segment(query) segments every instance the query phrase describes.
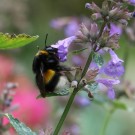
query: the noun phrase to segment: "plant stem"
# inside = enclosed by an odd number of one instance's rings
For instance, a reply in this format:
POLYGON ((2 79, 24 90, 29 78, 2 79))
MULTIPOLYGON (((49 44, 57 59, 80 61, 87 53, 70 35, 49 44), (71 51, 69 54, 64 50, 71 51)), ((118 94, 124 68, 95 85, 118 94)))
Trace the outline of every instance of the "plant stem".
POLYGON ((85 75, 87 71, 92 60, 93 52, 91 52, 88 57, 87 61, 82 73, 81 77, 79 81, 80 83, 81 80, 85 75))
MULTIPOLYGON (((69 100, 61 117, 58 124, 57 125, 57 126, 53 134, 54 135, 58 135, 59 132, 63 124, 64 120, 65 120, 68 113, 73 102, 76 95, 79 90, 78 86, 77 88, 75 88, 69 99, 69 100)), ((85 75, 88 69, 91 62, 93 53, 90 53, 89 57, 88 58, 85 66, 82 73, 80 80, 78 82, 79 84, 81 80, 85 75)))
POLYGON ((59 121, 59 123, 58 123, 56 128, 53 134, 54 135, 58 135, 59 132, 63 124, 64 120, 65 120, 67 115, 74 100, 76 93, 77 95, 78 90, 76 89, 75 88, 69 99, 64 111, 59 121))
MULTIPOLYGON (((77 93, 80 89, 79 86, 79 84, 81 80, 85 75, 86 74, 90 64, 92 60, 93 52, 92 50, 89 55, 86 63, 82 73, 81 76, 80 81, 79 79, 77 88, 75 88, 69 99, 64 111, 59 121, 53 134, 54 135, 58 135, 59 132, 63 124, 63 122, 64 122, 69 111, 72 104, 77 93)), ((103 31, 106 24, 106 22, 104 22, 101 27, 97 40, 101 37, 103 31)))
POLYGON ((106 130, 111 117, 114 111, 115 110, 110 110, 112 111, 107 112, 107 114, 104 120, 104 122, 99 134, 100 135, 105 135, 106 130))

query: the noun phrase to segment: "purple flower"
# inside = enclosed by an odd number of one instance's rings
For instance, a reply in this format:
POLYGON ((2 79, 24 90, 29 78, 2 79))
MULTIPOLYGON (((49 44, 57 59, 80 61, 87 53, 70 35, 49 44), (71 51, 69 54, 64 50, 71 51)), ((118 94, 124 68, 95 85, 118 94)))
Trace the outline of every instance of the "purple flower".
POLYGON ((66 61, 67 57, 66 58, 68 51, 69 50, 65 47, 61 45, 61 46, 58 47, 58 57, 59 57, 61 62, 62 62, 66 61))
POLYGON ((51 45, 51 47, 56 48, 58 48, 58 56, 61 62, 63 62, 67 60, 67 56, 68 50, 69 45, 77 38, 74 36, 72 36, 63 40, 59 40, 55 45, 51 45))
POLYGON ((120 83, 120 81, 119 80, 111 79, 101 78, 103 79, 97 79, 96 82, 101 83, 107 87, 109 88, 114 87, 112 86, 120 83))
POLYGON ((82 66, 84 63, 83 58, 81 56, 75 55, 72 57, 72 61, 74 65, 78 66, 82 66))
POLYGON ((98 65, 93 61, 90 63, 90 67, 89 68, 94 70, 95 69, 99 69, 98 65))
POLYGON ((70 21, 67 25, 64 30, 65 32, 65 34, 67 37, 75 35, 76 33, 79 29, 79 22, 78 24, 77 19, 74 19, 70 21))
POLYGON ((60 30, 60 29, 64 29, 64 32, 67 37, 69 37, 75 35, 77 31, 78 31, 80 27, 79 28, 79 24, 80 26, 78 18, 74 17, 64 17, 60 18, 54 19, 50 22, 50 26, 55 29, 60 30))
POLYGON ((90 100, 86 97, 81 96, 77 96, 75 99, 75 103, 80 106, 83 106, 84 107, 89 105, 90 104, 90 100))
POLYGON ((113 88, 109 88, 107 92, 107 94, 108 98, 112 100, 115 99, 115 92, 113 88))
POLYGON ((133 5, 135 5, 135 0, 129 0, 129 3, 133 5))
POLYGON ((101 83, 107 87, 108 88, 107 93, 108 98, 112 100, 115 98, 115 92, 113 88, 113 85, 119 84, 121 82, 119 80, 109 79, 97 79, 96 82, 101 83))
POLYGON ((114 35, 115 34, 121 35, 122 33, 122 29, 118 26, 112 23, 111 23, 110 36, 114 35))
POLYGON ((50 26, 53 28, 58 30, 62 28, 66 25, 67 21, 67 19, 65 18, 56 18, 58 19, 54 19, 50 22, 50 26))
POLYGON ((115 52, 111 49, 109 49, 109 52, 113 63, 115 63, 115 64, 119 62, 125 62, 123 60, 119 59, 115 52))
POLYGON ((109 76, 115 77, 119 77, 123 75, 124 73, 124 68, 122 64, 123 60, 119 59, 115 52, 111 49, 110 48, 109 52, 111 56, 111 59, 103 69, 105 74, 109 76))

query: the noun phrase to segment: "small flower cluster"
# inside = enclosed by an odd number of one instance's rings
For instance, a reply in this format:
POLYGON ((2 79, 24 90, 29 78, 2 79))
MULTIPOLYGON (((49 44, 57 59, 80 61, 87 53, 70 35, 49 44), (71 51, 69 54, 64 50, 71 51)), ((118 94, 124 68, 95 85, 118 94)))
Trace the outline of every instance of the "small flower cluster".
MULTIPOLYGON (((90 78, 88 80, 88 73, 87 71, 85 76, 81 76, 81 80, 84 79, 86 80, 85 84, 82 80, 81 82, 83 82, 83 87, 87 86, 91 81, 96 81, 94 82, 100 83, 104 85, 108 88, 107 93, 107 94, 110 99, 114 99, 115 98, 115 94, 113 86, 120 83, 119 78, 120 77, 124 74, 123 60, 119 59, 114 50, 119 48, 119 42, 118 44, 119 36, 121 33, 121 29, 117 29, 117 27, 114 23, 118 24, 127 25, 129 19, 130 20, 133 16, 134 18, 134 12, 130 12, 126 6, 125 8, 125 4, 132 3, 134 2, 117 0, 113 1, 104 0, 102 7, 97 6, 93 1, 90 5, 90 3, 86 3, 85 7, 91 11, 92 13, 90 21, 89 19, 89 24, 87 25, 83 23, 80 26, 78 32, 77 30, 79 25, 76 22, 76 27, 74 27, 75 34, 63 40, 58 41, 55 45, 52 45, 52 47, 58 48, 58 56, 61 62, 65 62, 67 60, 67 56, 69 48, 69 46, 80 45, 84 46, 82 48, 87 47, 89 51, 92 55, 92 53, 99 55, 102 55, 106 53, 109 53, 111 58, 108 62, 107 64, 100 65, 100 67, 97 63, 93 64, 96 65, 96 69, 90 66, 89 69, 92 71, 90 75, 90 78), (101 74, 105 74, 108 78, 101 78, 101 74)), ((92 97, 93 95, 87 90, 89 96, 92 97)), ((64 24, 69 21, 69 20, 62 23, 64 24)), ((93 59, 90 64, 94 63, 93 59)), ((76 84, 78 88, 78 86, 80 82, 76 84)), ((63 25, 61 24, 59 28, 63 25)), ((71 32, 72 34, 72 29, 71 32)), ((54 21, 53 24, 54 25, 54 21)))
POLYGON ((102 19, 108 22, 116 22, 116 21, 123 24, 127 24, 128 23, 127 21, 132 18, 132 17, 134 14, 134 12, 129 12, 127 8, 127 7, 124 6, 124 4, 129 2, 130 1, 125 2, 127 1, 115 0, 110 2, 112 3, 110 5, 108 0, 105 0, 103 3, 101 8, 98 6, 93 2, 90 4, 91 3, 86 3, 85 7, 90 10, 92 11, 92 15, 91 15, 94 20, 100 20, 102 19))
MULTIPOLYGON (((14 83, 7 83, 4 89, 2 91, 1 89, 0 98, 0 113, 7 113, 11 112, 10 113, 17 109, 19 107, 16 105, 11 106, 12 100, 15 93, 14 89, 17 88, 18 84, 14 83)), ((6 125, 4 125, 3 120, 3 118, 0 118, 0 131, 1 135, 5 130, 8 130, 8 124, 6 125)))

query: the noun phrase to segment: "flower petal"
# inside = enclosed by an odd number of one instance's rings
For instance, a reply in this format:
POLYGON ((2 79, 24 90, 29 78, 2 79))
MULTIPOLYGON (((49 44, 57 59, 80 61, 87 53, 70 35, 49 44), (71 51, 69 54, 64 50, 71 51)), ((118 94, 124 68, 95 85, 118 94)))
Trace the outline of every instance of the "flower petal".
POLYGON ((113 63, 124 62, 123 60, 119 59, 115 52, 111 49, 109 49, 109 52, 113 63))
POLYGON ((109 99, 114 100, 115 98, 115 92, 113 88, 109 88, 107 92, 107 95, 109 99))
POLYGON ((104 84, 106 87, 111 88, 112 88, 112 86, 120 83, 120 81, 119 80, 111 79, 101 78, 103 79, 97 79, 96 82, 104 84))

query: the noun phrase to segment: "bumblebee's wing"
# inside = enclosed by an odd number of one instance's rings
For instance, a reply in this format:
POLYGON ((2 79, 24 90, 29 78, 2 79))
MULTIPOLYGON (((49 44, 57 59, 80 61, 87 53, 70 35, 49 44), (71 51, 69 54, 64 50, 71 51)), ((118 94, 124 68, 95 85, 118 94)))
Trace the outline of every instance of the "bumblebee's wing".
POLYGON ((36 56, 35 56, 33 61, 32 68, 33 72, 36 73, 40 72, 41 62, 40 58, 36 56))

